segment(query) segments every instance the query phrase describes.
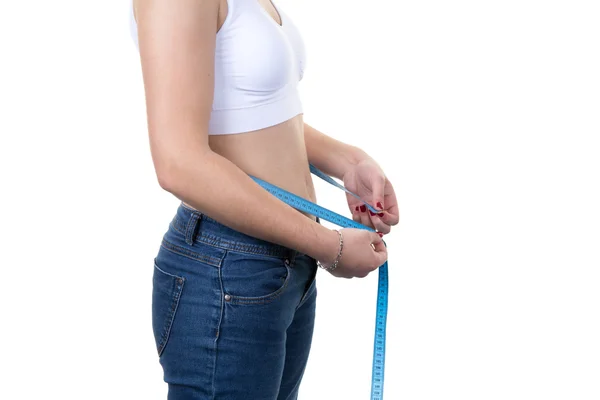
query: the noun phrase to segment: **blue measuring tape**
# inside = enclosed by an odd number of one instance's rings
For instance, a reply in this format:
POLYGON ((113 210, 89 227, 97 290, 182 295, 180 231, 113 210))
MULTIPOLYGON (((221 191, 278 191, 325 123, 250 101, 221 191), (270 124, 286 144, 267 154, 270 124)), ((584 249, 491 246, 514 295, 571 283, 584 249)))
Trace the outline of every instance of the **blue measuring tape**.
MULTIPOLYGON (((371 400, 383 400, 383 395, 385 360, 386 327, 388 294, 388 265, 387 260, 379 269, 377 304, 372 373, 371 400)), ((258 178, 251 175, 249 176, 269 192, 292 207, 343 227, 363 229, 371 231, 375 230, 327 209, 258 178)), ((322 179, 335 186, 342 189, 363 202, 372 212, 379 212, 364 201, 357 195, 348 190, 329 176, 310 164, 310 171, 322 179)))

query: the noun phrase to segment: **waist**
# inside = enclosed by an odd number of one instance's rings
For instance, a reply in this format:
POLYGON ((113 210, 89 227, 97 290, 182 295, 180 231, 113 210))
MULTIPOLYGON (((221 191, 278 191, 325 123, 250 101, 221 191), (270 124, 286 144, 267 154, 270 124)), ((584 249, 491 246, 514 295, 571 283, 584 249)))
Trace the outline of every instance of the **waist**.
MULTIPOLYGON (((240 251, 279 257, 304 256, 305 254, 278 244, 254 237, 229 227, 223 224, 195 209, 181 202, 178 207, 175 214, 170 223, 170 227, 176 231, 189 242, 198 242, 217 247, 234 251, 240 251)), ((320 222, 317 217, 317 222, 320 222)))
MULTIPOLYGON (((316 196, 308 160, 304 138, 303 122, 302 115, 297 116, 277 125, 246 133, 209 136, 209 144, 212 151, 226 158, 247 174, 259 178, 316 204, 316 196)), ((312 215, 302 212, 307 217, 316 220, 312 215)), ((195 209, 190 204, 184 203, 188 208, 195 209)))

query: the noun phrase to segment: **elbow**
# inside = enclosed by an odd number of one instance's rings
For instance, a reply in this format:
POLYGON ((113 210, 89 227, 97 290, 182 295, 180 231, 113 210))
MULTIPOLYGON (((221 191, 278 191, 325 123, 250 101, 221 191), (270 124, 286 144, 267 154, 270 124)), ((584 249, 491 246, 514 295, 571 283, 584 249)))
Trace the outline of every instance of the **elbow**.
POLYGON ((157 155, 153 158, 156 176, 159 186, 163 189, 174 194, 182 175, 182 158, 163 154, 157 155))
POLYGON ((156 168, 156 175, 159 186, 166 191, 173 193, 177 180, 178 175, 175 171, 173 167, 160 166, 156 168))
POLYGON ((157 171, 157 178, 159 186, 166 191, 171 192, 173 191, 173 183, 174 179, 171 174, 168 174, 164 172, 161 172, 157 171))
POLYGON ((198 163, 199 161, 207 158, 209 151, 203 151, 199 155, 197 151, 192 152, 177 152, 177 156, 164 156, 155 161, 155 168, 157 180, 161 188, 175 195, 183 187, 182 182, 186 182, 191 178, 187 175, 194 169, 192 164, 198 163))

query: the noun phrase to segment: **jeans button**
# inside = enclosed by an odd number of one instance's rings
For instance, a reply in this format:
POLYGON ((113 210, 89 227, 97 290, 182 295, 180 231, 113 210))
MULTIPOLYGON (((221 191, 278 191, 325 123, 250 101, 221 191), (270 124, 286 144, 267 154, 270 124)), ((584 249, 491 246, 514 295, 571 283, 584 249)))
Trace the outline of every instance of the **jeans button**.
POLYGON ((229 301, 231 300, 231 296, 229 294, 225 294, 225 295, 224 297, 225 301, 229 301))

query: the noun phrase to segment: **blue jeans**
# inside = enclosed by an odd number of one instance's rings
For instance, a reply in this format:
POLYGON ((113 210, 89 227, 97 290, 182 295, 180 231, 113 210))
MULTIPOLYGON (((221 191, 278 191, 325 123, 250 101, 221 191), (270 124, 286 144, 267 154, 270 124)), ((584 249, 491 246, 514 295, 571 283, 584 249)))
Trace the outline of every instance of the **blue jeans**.
POLYGON ((152 325, 158 357, 168 386, 168 400, 295 400, 308 358, 313 334, 317 291, 316 286, 317 263, 315 259, 298 251, 250 236, 230 228, 181 203, 164 236, 154 263, 152 298, 152 325))

